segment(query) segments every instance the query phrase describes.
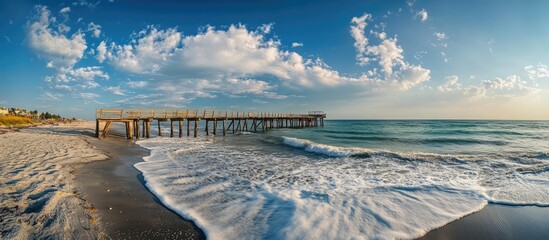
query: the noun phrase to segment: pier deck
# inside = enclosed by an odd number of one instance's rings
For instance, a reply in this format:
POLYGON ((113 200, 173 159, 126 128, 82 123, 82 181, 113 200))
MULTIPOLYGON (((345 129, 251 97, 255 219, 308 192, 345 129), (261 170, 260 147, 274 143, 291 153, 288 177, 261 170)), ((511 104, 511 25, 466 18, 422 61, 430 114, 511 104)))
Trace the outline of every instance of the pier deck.
POLYGON ((186 135, 190 137, 191 129, 191 124, 194 138, 198 136, 198 126, 200 121, 205 121, 205 132, 207 136, 211 133, 216 135, 219 129, 225 137, 228 131, 233 133, 247 131, 265 131, 272 128, 292 128, 315 127, 323 127, 326 114, 320 111, 311 111, 306 114, 280 113, 262 113, 229 111, 211 110, 153 110, 135 109, 131 110, 113 109, 98 109, 96 112, 96 137, 101 138, 106 137, 113 122, 121 122, 125 124, 126 128, 126 136, 128 139, 144 137, 142 138, 149 138, 151 134, 150 128, 152 122, 156 121, 158 126, 158 135, 162 136, 161 122, 170 122, 170 137, 174 137, 174 124, 177 123, 179 137, 183 137, 183 128, 186 121, 186 135), (101 128, 102 123, 105 123, 102 130, 101 128), (221 126, 217 127, 220 122, 221 126))

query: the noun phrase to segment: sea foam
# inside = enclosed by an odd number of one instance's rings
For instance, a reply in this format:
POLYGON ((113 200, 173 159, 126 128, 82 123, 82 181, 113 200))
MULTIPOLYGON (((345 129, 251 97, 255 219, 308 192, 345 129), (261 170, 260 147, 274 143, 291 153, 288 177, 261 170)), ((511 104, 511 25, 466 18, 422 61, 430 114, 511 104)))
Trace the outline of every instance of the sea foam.
MULTIPOLYGON (((192 220, 212 239, 378 239, 413 238, 481 209, 489 202, 514 205, 528 205, 547 206, 549 200, 547 161, 536 157, 524 162, 520 157, 479 155, 461 156, 414 153, 395 153, 387 151, 375 151, 364 148, 350 148, 317 143, 304 139, 283 137, 279 142, 267 142, 262 145, 235 145, 213 142, 211 138, 157 138, 137 141, 139 145, 151 150, 151 155, 134 166, 143 173, 148 188, 167 206, 182 216, 192 220), (304 153, 295 153, 301 149, 304 153), (538 169, 533 172, 527 169, 538 169)), ((237 138, 256 137, 251 134, 237 138)))

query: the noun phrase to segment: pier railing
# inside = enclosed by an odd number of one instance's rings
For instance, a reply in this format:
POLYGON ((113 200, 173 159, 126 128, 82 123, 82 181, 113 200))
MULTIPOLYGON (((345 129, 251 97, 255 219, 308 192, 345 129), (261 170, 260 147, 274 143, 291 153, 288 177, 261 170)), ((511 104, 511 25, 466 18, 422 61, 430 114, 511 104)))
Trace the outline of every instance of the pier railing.
POLYGON ((244 112, 220 110, 201 110, 157 109, 132 109, 128 110, 114 109, 96 109, 96 119, 101 119, 106 120, 113 119, 111 120, 120 119, 144 119, 148 118, 163 119, 176 119, 183 118, 181 119, 196 118, 243 118, 299 118, 322 117, 326 116, 325 112, 316 111, 312 111, 307 114, 285 113, 259 112, 244 112))

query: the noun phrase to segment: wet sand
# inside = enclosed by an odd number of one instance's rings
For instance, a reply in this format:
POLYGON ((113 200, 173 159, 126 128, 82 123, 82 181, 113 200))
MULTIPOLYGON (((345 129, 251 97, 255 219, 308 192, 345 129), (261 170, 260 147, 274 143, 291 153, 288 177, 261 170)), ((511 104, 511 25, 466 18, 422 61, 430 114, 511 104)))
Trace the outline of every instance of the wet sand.
POLYGON ((494 204, 490 204, 478 212, 467 216, 428 233, 423 237, 418 239, 426 240, 437 239, 527 239, 531 240, 536 239, 549 239, 549 208, 545 207, 529 206, 510 206, 494 204))
POLYGON ((183 219, 170 210, 164 207, 153 194, 148 191, 144 185, 142 175, 132 166, 138 162, 143 161, 142 157, 149 154, 148 150, 140 147, 129 140, 111 135, 104 140, 93 139, 89 142, 111 158, 106 161, 100 161, 91 163, 77 170, 77 180, 80 185, 80 189, 84 196, 96 209, 106 233, 109 238, 118 239, 205 239, 204 233, 191 222, 183 219))

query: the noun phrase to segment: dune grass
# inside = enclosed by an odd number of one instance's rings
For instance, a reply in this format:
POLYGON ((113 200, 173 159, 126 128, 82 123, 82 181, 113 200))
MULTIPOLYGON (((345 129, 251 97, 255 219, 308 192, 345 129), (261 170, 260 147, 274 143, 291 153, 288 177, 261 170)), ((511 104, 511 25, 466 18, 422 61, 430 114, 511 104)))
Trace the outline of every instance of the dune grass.
POLYGON ((31 119, 26 117, 15 116, 11 115, 8 115, 4 116, 0 116, 0 126, 17 126, 33 124, 36 122, 31 119))

